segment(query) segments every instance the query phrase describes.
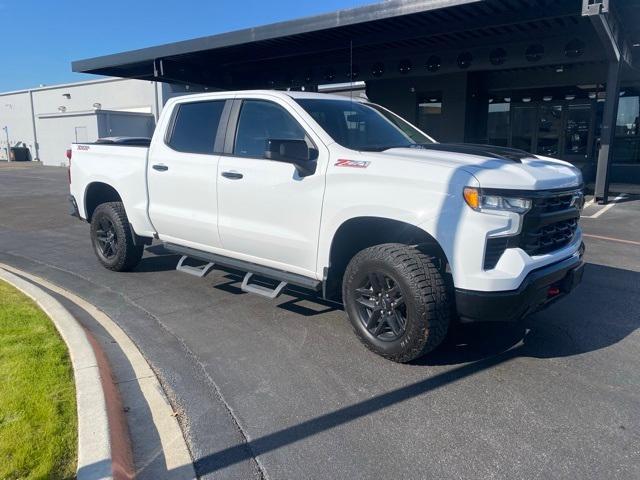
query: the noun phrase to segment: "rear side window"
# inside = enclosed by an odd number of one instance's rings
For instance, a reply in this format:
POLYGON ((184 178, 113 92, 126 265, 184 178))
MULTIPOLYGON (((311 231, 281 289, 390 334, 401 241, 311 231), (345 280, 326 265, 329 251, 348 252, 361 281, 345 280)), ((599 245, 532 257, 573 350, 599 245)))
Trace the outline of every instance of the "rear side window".
POLYGON ((173 149, 181 152, 203 154, 213 154, 216 136, 225 103, 224 99, 219 101, 196 102, 180 104, 176 115, 172 132, 168 144, 173 149))
POLYGON ((263 158, 268 139, 289 140, 304 140, 308 142, 304 130, 294 118, 282 107, 272 102, 260 100, 244 100, 242 106, 238 122, 236 138, 233 155, 244 157, 263 158))

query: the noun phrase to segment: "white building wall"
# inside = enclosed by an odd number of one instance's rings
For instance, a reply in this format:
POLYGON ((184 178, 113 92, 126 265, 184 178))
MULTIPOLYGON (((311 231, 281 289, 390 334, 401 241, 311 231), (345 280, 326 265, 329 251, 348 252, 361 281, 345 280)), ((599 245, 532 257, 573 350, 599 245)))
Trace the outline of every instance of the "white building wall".
MULTIPOLYGON (((7 95, 0 95, 0 129, 7 127, 8 131, 9 143, 14 146, 19 142, 23 142, 30 150, 34 159, 35 157, 35 141, 33 129, 33 120, 31 108, 29 92, 21 92, 7 95)), ((0 130, 0 159, 7 160, 7 136, 4 130, 0 130)))
MULTIPOLYGON (((100 104, 100 108, 106 110, 127 111, 153 114, 157 117, 164 100, 161 88, 154 82, 129 79, 112 79, 107 79, 38 88, 16 92, 0 93, 0 128, 7 126, 9 134, 9 143, 14 146, 23 141, 31 152, 32 158, 41 160, 45 164, 57 166, 65 162, 64 151, 54 151, 46 145, 55 145, 50 142, 40 143, 40 137, 51 139, 56 137, 65 138, 75 138, 75 126, 64 120, 57 121, 46 117, 52 114, 80 112, 95 109, 94 104, 100 104), (31 97, 33 97, 33 113, 31 106, 31 97)), ((0 159, 6 159, 6 139, 4 131, 0 130, 0 159)))
POLYGON ((73 142, 94 142, 100 138, 115 136, 129 136, 150 137, 154 131, 155 121, 153 115, 148 113, 96 110, 76 113, 65 113, 49 114, 38 117, 39 131, 38 139, 41 153, 47 158, 46 165, 67 165, 66 151, 73 142))
POLYGON ((154 82, 126 79, 109 79, 90 83, 87 82, 39 89, 33 91, 35 116, 60 112, 58 107, 64 107, 67 112, 92 110, 95 103, 101 104, 101 108, 107 110, 121 110, 144 111, 144 113, 152 113, 155 105, 154 82))
POLYGON ((98 127, 95 115, 88 113, 83 115, 63 114, 56 116, 46 116, 42 118, 38 118, 38 124, 40 153, 44 164, 48 165, 63 166, 68 164, 68 160, 66 157, 66 151, 72 143, 77 141, 82 142, 95 141, 98 136, 98 127))

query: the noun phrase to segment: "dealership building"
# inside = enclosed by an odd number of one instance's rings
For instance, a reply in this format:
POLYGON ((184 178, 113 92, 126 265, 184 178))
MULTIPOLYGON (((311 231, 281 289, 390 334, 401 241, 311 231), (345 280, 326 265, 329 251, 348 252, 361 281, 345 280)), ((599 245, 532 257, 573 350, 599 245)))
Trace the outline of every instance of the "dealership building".
POLYGON ((113 136, 148 136, 152 133, 163 104, 173 96, 189 93, 190 86, 165 84, 158 82, 116 78, 109 78, 59 85, 45 86, 0 94, 0 160, 6 160, 9 154, 16 160, 16 147, 28 152, 28 159, 38 160, 47 165, 65 165, 67 161, 65 154, 67 148, 73 142, 95 141, 98 137, 113 136))
MULTIPOLYGON (((419 126, 440 141, 486 143, 508 146, 567 160, 582 168, 586 181, 595 182, 597 196, 603 198, 609 182, 640 183, 640 2, 633 0, 390 0, 382 3, 306 18, 74 62, 73 71, 136 80, 152 92, 140 95, 140 106, 132 100, 122 109, 151 108, 146 114, 157 115, 168 96, 195 91, 263 88, 318 90, 322 85, 350 82, 362 84, 368 98, 387 107, 419 126)), ((102 108, 119 109, 106 98, 99 102, 102 108)))

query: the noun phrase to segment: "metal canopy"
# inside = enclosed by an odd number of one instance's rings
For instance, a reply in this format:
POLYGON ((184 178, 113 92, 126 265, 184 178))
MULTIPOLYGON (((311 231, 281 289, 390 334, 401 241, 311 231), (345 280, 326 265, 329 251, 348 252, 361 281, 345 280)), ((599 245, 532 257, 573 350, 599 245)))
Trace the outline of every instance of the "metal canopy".
POLYGON ((582 0, 391 0, 382 3, 291 21, 74 62, 73 71, 121 77, 200 85, 226 89, 290 87, 359 80, 440 73, 448 70, 532 67, 531 60, 525 60, 525 50, 531 42, 541 43, 545 54, 533 63, 571 62, 562 46, 576 37, 582 42, 583 50, 575 61, 603 61, 604 54, 589 22, 581 14, 582 0), (503 62, 490 62, 491 49, 513 45, 503 62), (461 65, 460 53, 470 53, 472 61, 461 65), (435 56, 436 66, 425 64, 430 56, 435 56))
POLYGON ((111 75, 114 70, 133 74, 136 69, 149 75, 149 67, 153 65, 154 60, 165 58, 197 60, 203 56, 210 56, 214 52, 220 55, 221 59, 232 58, 232 51, 242 46, 253 46, 268 47, 276 49, 284 46, 291 47, 307 40, 335 39, 334 30, 344 30, 350 27, 438 9, 451 6, 478 3, 484 0, 391 0, 386 2, 350 9, 340 10, 326 14, 256 27, 131 51, 72 62, 72 70, 76 72, 103 74, 111 75))

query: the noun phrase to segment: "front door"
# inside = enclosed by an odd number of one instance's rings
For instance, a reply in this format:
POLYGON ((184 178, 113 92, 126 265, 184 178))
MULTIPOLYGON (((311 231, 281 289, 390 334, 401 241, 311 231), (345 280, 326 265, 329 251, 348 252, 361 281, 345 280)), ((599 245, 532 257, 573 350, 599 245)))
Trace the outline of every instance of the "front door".
POLYGON ((181 103, 177 106, 170 124, 157 127, 167 129, 169 133, 165 141, 153 142, 149 155, 148 170, 149 206, 149 216, 161 240, 169 242, 178 242, 198 249, 209 250, 221 247, 217 227, 217 170, 223 143, 224 128, 220 127, 231 103, 225 108, 226 100, 181 103))
POLYGON ((324 190, 324 175, 328 154, 317 138, 313 139, 301 124, 301 119, 293 117, 282 105, 266 99, 244 99, 240 105, 235 136, 231 152, 220 159, 218 174, 219 218, 219 231, 223 248, 239 259, 263 263, 268 266, 312 277, 316 277, 316 256, 324 190), (301 177, 293 164, 265 159, 266 139, 301 139, 320 150, 315 174, 301 177))

